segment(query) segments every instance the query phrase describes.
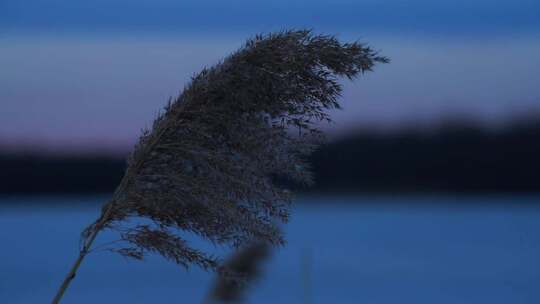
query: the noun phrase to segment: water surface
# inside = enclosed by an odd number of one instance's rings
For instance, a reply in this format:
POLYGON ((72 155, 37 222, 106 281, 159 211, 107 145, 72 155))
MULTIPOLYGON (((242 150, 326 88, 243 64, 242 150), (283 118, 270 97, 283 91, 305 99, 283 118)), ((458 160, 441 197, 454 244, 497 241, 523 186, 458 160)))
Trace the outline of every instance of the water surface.
MULTIPOLYGON (((538 303, 540 299, 540 232, 540 197, 500 197, 494 196, 452 197, 448 196, 394 197, 387 196, 367 197, 308 196, 300 198, 286 231, 289 244, 276 252, 265 268, 265 276, 252 288, 248 303, 501 303, 538 303)), ((100 197, 53 197, 15 198, 0 198, 0 303, 48 303, 77 253, 79 234, 82 228, 98 215, 100 197)), ((212 275, 194 268, 186 271, 155 256, 141 263, 107 252, 91 254, 84 263, 65 297, 65 303, 200 303, 212 280, 212 275)))

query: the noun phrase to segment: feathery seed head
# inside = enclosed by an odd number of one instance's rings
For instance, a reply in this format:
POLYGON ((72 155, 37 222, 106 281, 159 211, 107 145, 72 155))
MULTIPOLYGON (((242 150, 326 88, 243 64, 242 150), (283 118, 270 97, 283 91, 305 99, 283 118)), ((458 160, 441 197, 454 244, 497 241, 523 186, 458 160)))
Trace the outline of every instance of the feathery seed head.
POLYGON ((256 241, 279 246, 285 242, 277 224, 288 220, 291 194, 274 183, 273 176, 285 177, 301 183, 311 183, 312 177, 304 158, 314 149, 322 137, 315 123, 330 120, 326 110, 339 107, 338 98, 342 89, 338 81, 339 77, 353 78, 366 71, 370 71, 375 64, 389 61, 361 43, 341 43, 334 36, 316 35, 306 29, 261 35, 247 41, 245 45, 218 64, 202 71, 192 79, 180 96, 170 102, 154 122, 151 129, 144 131, 129 159, 125 175, 110 202, 104 207, 101 219, 87 229, 82 237, 88 236, 93 229, 109 228, 118 231, 127 247, 115 250, 128 257, 141 258, 148 252, 153 252, 186 267, 192 264, 216 270, 219 261, 206 253, 191 248, 180 234, 187 232, 195 234, 215 244, 237 247, 256 241), (145 218, 151 223, 127 228, 127 218, 145 218))

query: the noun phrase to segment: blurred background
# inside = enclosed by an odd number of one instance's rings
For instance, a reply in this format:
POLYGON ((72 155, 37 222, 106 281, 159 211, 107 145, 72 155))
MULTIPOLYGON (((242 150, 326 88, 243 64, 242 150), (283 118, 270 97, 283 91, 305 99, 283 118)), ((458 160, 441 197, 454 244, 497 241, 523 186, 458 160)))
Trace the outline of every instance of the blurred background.
MULTIPOLYGON (((169 98, 177 95, 193 74, 217 62, 255 34, 291 28, 312 28, 316 33, 335 34, 341 39, 363 41, 393 60, 354 82, 344 80, 343 111, 332 111, 334 123, 324 126, 329 141, 311 157, 316 179, 314 187, 296 189, 298 197, 290 223, 285 228, 288 245, 275 251, 263 276, 249 294, 247 303, 538 303, 540 278, 540 73, 540 2, 533 0, 380 1, 366 0, 277 0, 273 1, 113 0, 77 1, 59 0, 0 0, 0 242, 0 303, 40 303, 49 301, 78 251, 79 232, 97 216, 100 208, 122 176, 126 157, 144 127, 148 126, 169 98)), ((65 303, 200 303, 211 284, 212 275, 196 269, 184 270, 156 258, 139 263, 106 252, 89 255, 66 294, 65 303)))

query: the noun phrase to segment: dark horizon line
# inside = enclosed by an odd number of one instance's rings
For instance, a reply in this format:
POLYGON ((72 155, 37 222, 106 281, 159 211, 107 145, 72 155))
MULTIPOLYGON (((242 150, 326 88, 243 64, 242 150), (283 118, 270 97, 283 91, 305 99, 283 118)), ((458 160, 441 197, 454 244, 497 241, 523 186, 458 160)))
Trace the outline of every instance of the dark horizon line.
MULTIPOLYGON (((303 188, 285 182, 286 186, 295 190, 313 193, 337 192, 342 193, 478 193, 540 193, 540 124, 538 120, 514 124, 512 128, 495 131, 484 131, 475 127, 462 126, 441 128, 438 132, 404 132, 392 134, 360 133, 322 146, 307 160, 312 166, 315 178, 315 188, 303 188)), ((68 157, 37 155, 0 154, 0 193, 24 194, 53 193, 111 193, 123 175, 126 165, 126 157, 75 155, 68 157)))

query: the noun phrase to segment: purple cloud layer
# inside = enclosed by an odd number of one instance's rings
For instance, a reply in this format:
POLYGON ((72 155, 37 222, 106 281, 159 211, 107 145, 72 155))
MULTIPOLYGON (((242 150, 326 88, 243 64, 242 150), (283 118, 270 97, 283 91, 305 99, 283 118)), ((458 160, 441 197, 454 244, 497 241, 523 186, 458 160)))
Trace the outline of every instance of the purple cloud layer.
MULTIPOLYGON (((0 75, 0 146, 11 148, 29 148, 120 151, 128 148, 136 139, 141 128, 150 124, 157 111, 164 105, 168 97, 177 95, 189 78, 203 67, 214 63, 241 44, 245 36, 207 36, 192 38, 115 36, 105 37, 51 37, 23 36, 5 37, 1 40, 0 75)), ((378 67, 374 74, 369 74, 353 83, 345 81, 344 102, 345 111, 334 112, 335 124, 327 128, 331 134, 338 134, 363 126, 390 128, 407 123, 430 123, 452 115, 464 115, 491 123, 540 107, 540 78, 534 67, 540 66, 540 36, 531 34, 524 36, 500 36, 495 38, 471 39, 378 35, 374 33, 360 37, 393 59, 391 64, 378 67)), ((355 35, 344 34, 342 39, 359 38, 355 35)))

